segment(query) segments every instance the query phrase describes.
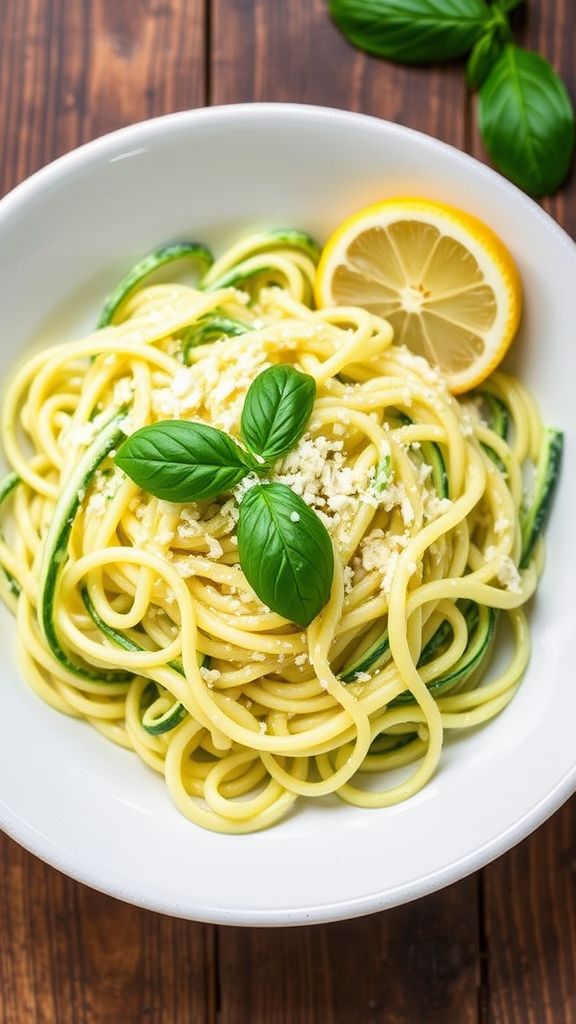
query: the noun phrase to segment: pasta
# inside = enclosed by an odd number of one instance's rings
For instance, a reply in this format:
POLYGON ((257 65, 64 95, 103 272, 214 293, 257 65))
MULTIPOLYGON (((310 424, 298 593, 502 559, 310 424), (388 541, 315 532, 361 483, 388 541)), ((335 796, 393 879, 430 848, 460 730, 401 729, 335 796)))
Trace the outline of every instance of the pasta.
POLYGON ((444 734, 486 723, 512 700, 529 660, 529 631, 523 607, 534 592, 542 565, 542 486, 531 509, 523 508, 524 467, 534 463, 549 484, 560 435, 544 430, 532 398, 515 379, 498 371, 474 394, 455 400, 439 375, 424 359, 395 344, 388 323, 355 306, 313 310, 310 291, 317 253, 312 241, 296 232, 269 232, 251 236, 222 255, 194 288, 179 282, 151 283, 145 275, 170 259, 150 260, 116 295, 98 329, 86 339, 43 350, 24 364, 11 383, 3 406, 2 437, 11 471, 0 493, 6 518, 0 548, 3 596, 16 615, 19 663, 30 686, 53 708, 86 721, 162 775, 174 804, 194 823, 215 831, 241 833, 268 827, 285 816, 300 797, 336 796, 359 807, 382 808, 410 798, 428 782, 440 762, 444 734), (315 379, 316 402, 304 436, 271 468, 271 478, 298 493, 328 529, 334 549, 334 573, 328 603, 304 630, 263 605, 238 565, 238 503, 246 484, 216 498, 178 503, 145 494, 113 461, 122 439, 145 425, 170 419, 204 422, 236 436, 247 389, 257 375, 272 364, 295 365, 315 379), (508 666, 485 682, 496 630, 507 624, 514 642, 508 666))

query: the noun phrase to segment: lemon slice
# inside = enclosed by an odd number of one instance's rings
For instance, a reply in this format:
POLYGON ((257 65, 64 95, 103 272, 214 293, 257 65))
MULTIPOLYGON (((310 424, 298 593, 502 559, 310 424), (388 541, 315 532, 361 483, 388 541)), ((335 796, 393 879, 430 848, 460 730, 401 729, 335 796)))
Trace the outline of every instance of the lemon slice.
POLYGON ((393 198, 368 207, 343 222, 326 244, 317 271, 315 291, 317 306, 358 305, 388 320, 394 328, 396 342, 423 356, 442 371, 452 392, 458 394, 478 385, 502 360, 516 332, 522 307, 521 284, 513 259, 501 240, 487 225, 469 214, 436 201, 413 198, 393 198))

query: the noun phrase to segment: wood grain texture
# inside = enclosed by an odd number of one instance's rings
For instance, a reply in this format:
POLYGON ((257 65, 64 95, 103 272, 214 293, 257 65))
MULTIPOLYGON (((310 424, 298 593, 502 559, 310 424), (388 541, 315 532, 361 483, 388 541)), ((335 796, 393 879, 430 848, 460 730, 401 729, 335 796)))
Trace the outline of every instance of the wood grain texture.
POLYGON ((485 870, 485 924, 487 944, 489 1024, 576 1024, 576 804, 573 800, 526 841, 485 870))
MULTIPOLYGON (((205 102, 205 0, 0 0, 0 189, 2 193, 58 155, 91 138, 132 121, 205 102)), ((215 1017, 214 929, 176 921, 126 906, 70 881, 0 835, 0 1024, 188 1024, 209 1024, 215 1017)))
POLYGON ((213 952, 213 928, 160 916, 129 906, 95 892, 71 880, 32 857, 4 836, 0 838, 0 1024, 142 1024, 211 1024, 215 1019, 213 952))
POLYGON ((364 919, 337 924, 279 931, 263 930, 220 929, 219 940, 220 1009, 219 1024, 373 1024, 477 1024, 477 970, 476 883, 473 877, 418 903, 364 919))
POLYGON ((251 101, 290 101, 325 105, 354 110, 410 125, 461 147, 465 144, 465 88, 459 65, 440 68, 402 67, 367 57, 349 44, 337 30, 328 16, 326 0, 212 0, 210 98, 211 103, 251 101))
MULTIPOLYGON (((483 872, 481 887, 477 876, 412 905, 366 919, 335 925, 282 931, 213 928, 176 921, 126 906, 63 877, 0 836, 0 1024, 260 1024, 576 1024, 576 803, 572 802, 531 838, 483 872)), ((402 68, 364 56, 347 44, 328 19, 325 0, 0 0, 0 193, 59 154, 92 137, 137 119, 205 103, 250 100, 301 101, 359 110, 410 125, 484 157, 465 90, 462 64, 439 68, 402 68)), ((576 10, 572 0, 530 0, 527 13, 514 15, 524 43, 546 54, 575 91, 576 10)), ((544 204, 572 233, 576 233, 575 176, 567 187, 544 204)))
POLYGON ((0 0, 0 193, 5 192, 42 165, 83 142, 131 122, 178 109, 200 105, 205 102, 205 0, 13 0, 0 0))
MULTIPOLYGON (((572 799, 564 808, 525 842, 487 868, 483 873, 486 956, 486 998, 485 1019, 488 1024, 576 1024, 576 800, 572 799)), ((524 45, 545 55, 565 81, 574 100, 576 96, 576 11, 573 0, 533 0, 517 13, 513 22, 518 40, 524 45)), ((555 197, 546 198, 542 205, 576 238, 576 174, 573 166, 570 177, 555 197)), ((474 149, 476 155, 483 156, 483 149, 476 137, 474 149)))

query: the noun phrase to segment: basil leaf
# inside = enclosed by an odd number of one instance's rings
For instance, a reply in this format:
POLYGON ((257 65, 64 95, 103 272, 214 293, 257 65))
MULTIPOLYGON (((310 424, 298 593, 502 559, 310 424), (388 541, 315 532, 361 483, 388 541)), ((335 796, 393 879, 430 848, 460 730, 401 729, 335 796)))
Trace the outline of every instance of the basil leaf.
POLYGON ((574 113, 570 98, 564 84, 544 58, 509 43, 489 74, 480 91, 480 127, 486 147, 495 164, 510 178, 524 190, 535 195, 547 194, 555 191, 563 181, 569 170, 574 143, 574 113))
POLYGON ((178 420, 167 420, 139 429, 121 444, 114 461, 139 487, 158 498, 174 502, 184 502, 211 498, 234 487, 250 470, 238 445, 226 434, 205 424, 178 420))
POLYGON ((241 417, 241 434, 249 449, 268 463, 275 461, 292 449, 304 432, 312 411, 316 395, 316 385, 313 378, 296 370, 293 366, 280 364, 270 367, 259 374, 251 385, 247 393, 241 417))
POLYGON ((395 61, 420 63, 457 57, 469 51, 491 19, 491 10, 483 0, 329 0, 329 10, 336 24, 353 44, 370 53, 395 61))
POLYGON ((493 66, 500 56, 504 47, 504 43, 498 31, 491 30, 479 39, 472 50, 467 66, 467 81, 470 89, 479 89, 493 66))
POLYGON ((240 564, 248 581, 260 599, 274 611, 302 627, 307 627, 324 606, 330 595, 334 564, 333 548, 329 535, 317 515, 286 485, 273 483, 256 485, 246 492, 241 502, 237 533, 240 564))

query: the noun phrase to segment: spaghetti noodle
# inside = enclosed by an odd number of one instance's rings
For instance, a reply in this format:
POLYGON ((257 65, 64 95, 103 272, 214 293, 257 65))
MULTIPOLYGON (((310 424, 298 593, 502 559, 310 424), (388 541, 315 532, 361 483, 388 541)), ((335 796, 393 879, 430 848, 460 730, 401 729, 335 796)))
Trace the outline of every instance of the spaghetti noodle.
MULTIPOLYGON (((504 708, 515 694, 529 659, 529 632, 523 607, 534 592, 543 558, 539 533, 558 466, 562 435, 543 429, 533 400, 515 379, 498 371, 475 394, 456 400, 427 361, 394 344, 390 325, 360 308, 311 309, 311 286, 317 254, 313 241, 297 232, 268 232, 250 237, 224 254, 194 288, 178 283, 149 283, 146 276, 167 261, 160 252, 119 286, 92 336, 42 351, 20 368, 3 403, 2 436, 11 471, 0 494, 6 510, 6 537, 0 544, 3 595, 16 616, 19 658, 23 673, 38 695, 58 710, 85 720, 164 776, 172 801, 193 822, 216 831, 238 833, 264 828, 284 817, 298 798, 331 794, 361 807, 383 807, 407 799, 427 783, 439 763, 444 734, 485 723, 504 708), (137 428, 168 418, 203 421, 237 435, 245 392, 258 372, 275 363, 293 364, 314 378, 318 394, 307 431, 293 450, 273 466, 272 479, 292 488, 316 511, 332 537, 336 564, 329 602, 305 631, 263 606, 240 570, 237 545, 238 493, 177 505, 143 493, 114 463, 115 448, 137 428), (485 683, 496 627, 507 619, 515 643, 508 667, 485 683), (532 508, 523 509, 523 471, 528 462, 539 466, 532 508)), ((205 248, 192 246, 170 257, 210 259, 205 248)))

